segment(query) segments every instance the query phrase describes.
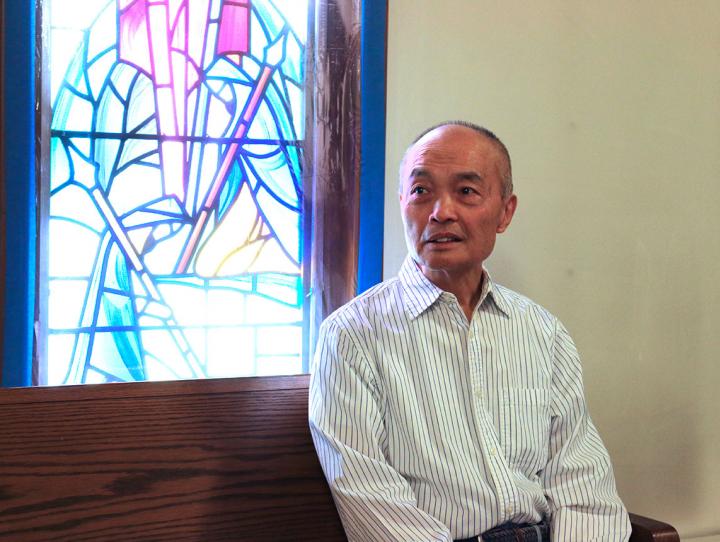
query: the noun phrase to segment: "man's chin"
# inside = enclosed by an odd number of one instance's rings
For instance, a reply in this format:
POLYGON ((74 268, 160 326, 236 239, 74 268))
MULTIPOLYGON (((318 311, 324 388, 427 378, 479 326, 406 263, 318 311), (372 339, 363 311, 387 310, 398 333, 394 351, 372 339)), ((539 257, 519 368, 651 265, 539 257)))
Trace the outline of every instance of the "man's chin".
POLYGON ((456 255, 446 253, 444 254, 433 253, 429 255, 425 254, 419 258, 416 258, 416 261, 423 272, 444 273, 461 273, 474 267, 466 258, 461 258, 456 255))

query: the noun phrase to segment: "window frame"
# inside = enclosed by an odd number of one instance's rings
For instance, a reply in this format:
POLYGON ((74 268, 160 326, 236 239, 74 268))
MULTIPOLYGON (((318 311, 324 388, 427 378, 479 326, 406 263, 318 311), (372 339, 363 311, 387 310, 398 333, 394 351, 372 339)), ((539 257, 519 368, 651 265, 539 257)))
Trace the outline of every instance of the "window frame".
MULTIPOLYGON (((43 164, 36 149, 37 127, 41 125, 41 111, 36 105, 36 89, 40 88, 36 65, 35 27, 41 5, 34 2, 1 2, 0 7, 0 122, 4 134, 14 133, 14 138, 3 137, 0 147, 0 308, 0 370, 3 388, 37 384, 36 359, 38 346, 35 339, 38 316, 38 266, 40 218, 39 205, 40 176, 43 164), (14 81, 9 85, 7 75, 11 71, 14 81)), ((357 261, 353 293, 358 294, 382 280, 382 244, 376 242, 383 237, 384 183, 377 180, 384 179, 387 0, 360 0, 360 5, 360 153, 357 238, 357 261)))

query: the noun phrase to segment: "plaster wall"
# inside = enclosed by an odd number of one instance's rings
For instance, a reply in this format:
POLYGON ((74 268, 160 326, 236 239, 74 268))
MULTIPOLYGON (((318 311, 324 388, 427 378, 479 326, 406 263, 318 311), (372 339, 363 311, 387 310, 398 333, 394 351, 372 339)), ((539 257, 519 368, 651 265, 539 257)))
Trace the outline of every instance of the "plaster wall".
POLYGON ((488 266, 496 280, 538 301, 562 319, 573 335, 584 361, 586 388, 591 412, 612 455, 620 493, 631 510, 673 523, 684 538, 720 533, 720 282, 720 3, 713 0, 570 1, 466 0, 389 0, 387 146, 384 276, 394 276, 406 252, 397 202, 397 165, 406 146, 419 131, 438 121, 457 118, 475 121, 494 130, 511 150, 519 209, 508 232, 502 235, 488 266))

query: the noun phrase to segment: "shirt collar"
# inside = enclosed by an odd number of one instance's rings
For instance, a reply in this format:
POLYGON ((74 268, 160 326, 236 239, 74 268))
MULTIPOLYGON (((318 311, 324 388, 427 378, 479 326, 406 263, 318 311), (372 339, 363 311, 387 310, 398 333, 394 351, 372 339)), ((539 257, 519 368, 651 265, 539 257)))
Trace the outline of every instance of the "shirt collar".
MULTIPOLYGON (((399 272, 398 277, 405 293, 404 300, 405 307, 411 319, 415 319, 442 297, 445 292, 429 280, 422 272, 411 256, 408 255, 403 263, 399 272)), ((486 269, 483 269, 483 289, 478 307, 482 307, 489 298, 506 316, 510 315, 508 303, 500 288, 493 281, 486 269)))
POLYGON ((408 255, 405 259, 398 274, 398 277, 404 291, 403 301, 406 309, 411 319, 415 319, 428 308, 435 303, 444 291, 435 285, 425 277, 411 256, 408 255))
POLYGON ((505 314, 509 318, 511 313, 510 309, 510 305, 507 300, 501 287, 493 281, 488 271, 484 268, 484 285, 487 285, 487 293, 483 292, 483 295, 486 296, 480 304, 481 307, 484 302, 484 299, 490 298, 498 309, 505 314))

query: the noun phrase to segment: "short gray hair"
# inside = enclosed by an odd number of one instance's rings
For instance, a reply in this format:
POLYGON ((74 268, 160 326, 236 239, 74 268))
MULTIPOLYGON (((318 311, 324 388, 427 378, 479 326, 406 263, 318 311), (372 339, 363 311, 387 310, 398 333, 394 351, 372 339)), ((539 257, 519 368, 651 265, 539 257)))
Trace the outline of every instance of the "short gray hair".
POLYGON ((422 132, 415 138, 405 151, 399 167, 399 191, 401 191, 403 180, 402 176, 406 158, 409 152, 419 140, 429 133, 439 128, 447 126, 462 126, 470 129, 492 142, 501 153, 505 159, 507 164, 507 169, 503 172, 501 180, 503 184, 502 197, 506 198, 513 194, 513 190, 512 169, 510 156, 506 146, 495 133, 486 128, 471 122, 462 120, 449 120, 433 125, 422 132))

